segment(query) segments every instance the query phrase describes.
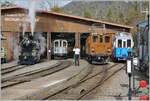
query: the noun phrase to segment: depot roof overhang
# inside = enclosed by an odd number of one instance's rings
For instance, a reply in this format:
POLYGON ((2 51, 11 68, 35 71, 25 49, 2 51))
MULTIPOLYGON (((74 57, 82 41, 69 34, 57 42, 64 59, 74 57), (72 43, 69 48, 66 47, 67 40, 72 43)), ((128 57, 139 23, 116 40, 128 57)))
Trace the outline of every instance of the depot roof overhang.
MULTIPOLYGON (((74 20, 78 22, 83 22, 91 25, 96 23, 105 24, 105 26, 110 27, 115 27, 125 29, 131 30, 133 27, 125 25, 113 23, 104 21, 98 20, 87 18, 76 16, 65 14, 53 12, 39 10, 35 12, 37 13, 35 14, 40 15, 44 15, 57 17, 62 18, 66 18, 72 20, 74 20)), ((3 14, 7 14, 11 13, 9 14, 14 13, 12 14, 19 12, 23 13, 27 13, 29 11, 25 8, 17 7, 8 7, 6 8, 2 8, 1 11, 3 16, 3 14)))

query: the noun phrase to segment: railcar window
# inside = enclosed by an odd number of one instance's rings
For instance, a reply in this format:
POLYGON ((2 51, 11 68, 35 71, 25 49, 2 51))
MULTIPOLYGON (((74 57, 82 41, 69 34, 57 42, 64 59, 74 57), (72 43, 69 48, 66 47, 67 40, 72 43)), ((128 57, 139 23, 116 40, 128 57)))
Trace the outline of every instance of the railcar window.
POLYGON ((62 41, 60 39, 59 43, 60 42, 59 48, 60 47, 64 46, 62 45, 62 41))
POLYGON ((122 40, 118 40, 118 47, 122 47, 122 40))
POLYGON ((55 42, 55 47, 58 47, 58 42, 55 42))
POLYGON ((103 41, 103 36, 101 35, 100 34, 99 39, 100 43, 104 42, 103 41))
POLYGON ((105 36, 105 43, 109 43, 110 41, 110 37, 109 36, 105 36))
POLYGON ((127 47, 131 47, 131 40, 129 38, 127 41, 127 47))
POLYGON ((66 47, 66 42, 63 42, 63 47, 66 47))
POLYGON ((123 41, 123 48, 126 48, 126 41, 123 41))
POLYGON ((94 35, 93 38, 93 42, 97 42, 98 38, 99 37, 94 35))

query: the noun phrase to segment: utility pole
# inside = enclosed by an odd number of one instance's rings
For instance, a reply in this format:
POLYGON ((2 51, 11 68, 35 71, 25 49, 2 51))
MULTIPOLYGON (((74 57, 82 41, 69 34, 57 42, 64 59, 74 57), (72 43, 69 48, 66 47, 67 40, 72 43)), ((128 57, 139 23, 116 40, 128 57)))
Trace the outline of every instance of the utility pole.
MULTIPOLYGON (((2 33, 1 27, 2 29, 1 22, 2 24, 1 17, 1 1, 0 4, 0 55, 1 55, 1 42, 2 34, 1 31, 2 33)), ((0 58, 0 62, 1 64, 1 60, 0 58)), ((1 67, 1 66, 0 65, 0 67, 1 67)), ((0 69, 0 71, 1 71, 1 70, 0 69)), ((1 57, 1 56, 0 56, 0 57, 1 57)))
POLYGON ((132 59, 131 55, 132 53, 131 52, 127 53, 129 54, 127 61, 127 71, 129 79, 129 87, 128 96, 128 100, 132 100, 132 92, 131 83, 132 69, 132 59))

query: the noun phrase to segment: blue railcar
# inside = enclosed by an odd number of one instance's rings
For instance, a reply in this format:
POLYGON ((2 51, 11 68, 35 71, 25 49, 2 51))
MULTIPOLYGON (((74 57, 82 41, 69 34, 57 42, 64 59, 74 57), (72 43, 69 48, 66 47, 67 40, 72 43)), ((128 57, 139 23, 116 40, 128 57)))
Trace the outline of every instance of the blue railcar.
POLYGON ((131 33, 123 32, 119 32, 121 33, 117 33, 114 37, 113 42, 113 56, 114 60, 118 61, 123 60, 127 60, 128 57, 132 51, 133 46, 134 42, 133 44, 133 39, 131 33))

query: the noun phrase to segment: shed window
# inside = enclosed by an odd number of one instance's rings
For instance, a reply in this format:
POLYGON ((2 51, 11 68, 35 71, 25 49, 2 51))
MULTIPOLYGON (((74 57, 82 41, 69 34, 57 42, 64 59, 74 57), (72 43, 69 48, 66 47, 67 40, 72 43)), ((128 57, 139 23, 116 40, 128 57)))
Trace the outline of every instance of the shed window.
POLYGON ((105 36, 105 43, 109 43, 110 41, 110 37, 109 36, 105 36))
POLYGON ((104 42, 103 41, 103 36, 101 35, 100 34, 99 39, 100 43, 104 42))
POLYGON ((94 35, 93 38, 93 42, 97 42, 98 38, 99 37, 94 35))
POLYGON ((118 40, 118 47, 122 47, 122 40, 118 40))
POLYGON ((127 47, 131 47, 131 40, 129 38, 127 41, 127 47))

